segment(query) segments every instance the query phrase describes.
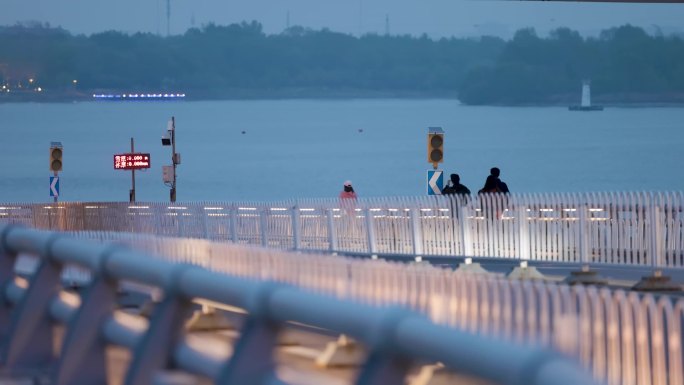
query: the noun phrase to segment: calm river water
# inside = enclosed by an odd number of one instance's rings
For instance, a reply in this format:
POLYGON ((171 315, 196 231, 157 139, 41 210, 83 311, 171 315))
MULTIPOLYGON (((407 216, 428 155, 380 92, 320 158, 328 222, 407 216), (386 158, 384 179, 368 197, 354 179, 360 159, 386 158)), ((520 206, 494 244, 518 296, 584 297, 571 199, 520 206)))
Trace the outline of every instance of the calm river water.
POLYGON ((609 108, 601 112, 572 112, 560 107, 469 107, 452 100, 273 100, 261 101, 149 102, 99 102, 64 104, 0 104, 0 202, 49 201, 48 149, 51 141, 61 141, 64 147, 64 169, 60 176, 62 201, 127 201, 131 181, 130 172, 113 170, 113 154, 130 150, 130 137, 135 137, 136 151, 151 153, 152 169, 135 173, 138 201, 167 201, 169 189, 162 184, 162 165, 170 164, 170 147, 162 147, 160 139, 171 116, 176 116, 177 148, 183 160, 178 169, 178 201, 222 200, 270 200, 300 197, 336 197, 344 180, 351 179, 359 196, 425 195, 427 170, 432 168, 426 158, 426 135, 428 126, 441 126, 445 131, 445 162, 441 168, 448 174, 456 171, 471 191, 481 188, 491 166, 501 167, 501 177, 513 192, 621 191, 626 190, 683 190, 684 108, 609 108))

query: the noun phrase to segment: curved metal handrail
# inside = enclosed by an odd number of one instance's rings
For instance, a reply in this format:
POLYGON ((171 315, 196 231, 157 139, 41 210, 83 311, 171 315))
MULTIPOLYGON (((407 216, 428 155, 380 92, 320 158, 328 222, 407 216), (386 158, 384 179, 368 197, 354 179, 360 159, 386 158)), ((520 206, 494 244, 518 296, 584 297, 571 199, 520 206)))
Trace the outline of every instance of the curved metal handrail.
POLYGON ((592 380, 572 362, 558 354, 538 348, 519 346, 478 336, 443 326, 439 326, 410 311, 394 308, 378 308, 302 291, 287 285, 243 279, 205 270, 197 266, 174 264, 116 246, 93 244, 58 234, 10 226, 0 227, 0 284, 9 289, 1 293, 5 300, 0 308, 0 335, 5 337, 0 345, 0 362, 8 373, 17 373, 46 368, 51 364, 53 339, 51 321, 66 322, 66 336, 54 370, 50 374, 54 384, 89 383, 106 383, 105 341, 133 348, 133 358, 126 375, 125 384, 152 384, 157 371, 174 365, 187 370, 199 370, 218 384, 263 384, 275 377, 275 364, 271 358, 280 327, 285 321, 296 321, 348 334, 369 346, 370 354, 357 379, 356 384, 378 384, 405 376, 408 361, 440 361, 450 368, 505 384, 592 384, 592 380), (203 353, 184 338, 183 323, 190 309, 190 300, 197 297, 245 308, 248 316, 232 356, 228 358, 203 353), (163 301, 155 308, 148 325, 135 324, 114 310, 118 281, 129 280, 163 289, 163 301), (81 297, 65 294, 59 284, 63 267, 74 264, 92 271, 93 279, 81 297), (19 254, 32 253, 40 258, 39 266, 26 285, 17 283, 12 266, 19 254))

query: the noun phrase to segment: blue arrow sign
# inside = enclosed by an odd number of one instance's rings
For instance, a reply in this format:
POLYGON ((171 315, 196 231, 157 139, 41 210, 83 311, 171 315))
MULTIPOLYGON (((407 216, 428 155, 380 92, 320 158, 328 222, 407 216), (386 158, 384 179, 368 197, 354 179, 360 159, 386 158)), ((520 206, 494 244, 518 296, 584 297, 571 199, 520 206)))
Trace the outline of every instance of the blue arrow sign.
POLYGON ((427 191, 428 195, 440 195, 443 188, 443 171, 439 170, 427 170, 427 191))
POLYGON ((59 195, 59 177, 54 176, 50 176, 50 196, 53 197, 58 197, 59 195))

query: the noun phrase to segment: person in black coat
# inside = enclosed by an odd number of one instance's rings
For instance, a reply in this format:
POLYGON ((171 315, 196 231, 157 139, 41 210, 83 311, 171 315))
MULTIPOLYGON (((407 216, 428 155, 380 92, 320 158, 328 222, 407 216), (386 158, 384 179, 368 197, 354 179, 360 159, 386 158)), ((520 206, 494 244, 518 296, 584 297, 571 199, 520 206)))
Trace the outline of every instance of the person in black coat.
POLYGON ((455 194, 466 195, 470 195, 470 190, 464 185, 460 183, 460 176, 457 174, 450 174, 451 185, 446 186, 442 191, 442 195, 450 195, 455 194))
POLYGON ((490 168, 490 174, 487 178, 484 187, 478 191, 478 194, 485 194, 498 193, 487 198, 493 198, 491 199, 485 199, 481 202, 482 206, 482 210, 487 218, 491 220, 496 219, 501 219, 506 209, 507 203, 508 202, 507 195, 503 195, 502 197, 498 197, 499 193, 508 194, 509 190, 507 184, 503 182, 499 179, 500 171, 497 167, 490 168))
POLYGON ((500 169, 496 167, 490 168, 490 174, 487 178, 484 187, 477 193, 509 193, 508 187, 506 183, 500 180, 500 169))

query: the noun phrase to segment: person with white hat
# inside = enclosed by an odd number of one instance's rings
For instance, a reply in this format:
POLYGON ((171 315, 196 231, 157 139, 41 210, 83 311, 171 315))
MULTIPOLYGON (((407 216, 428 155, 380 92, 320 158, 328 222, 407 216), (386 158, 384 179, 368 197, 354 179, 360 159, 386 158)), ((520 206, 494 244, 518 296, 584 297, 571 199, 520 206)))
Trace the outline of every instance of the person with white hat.
POLYGON ((343 187, 343 191, 340 192, 339 197, 341 199, 352 199, 356 200, 357 196, 352 186, 352 185, 351 181, 347 180, 346 182, 345 180, 343 187))

